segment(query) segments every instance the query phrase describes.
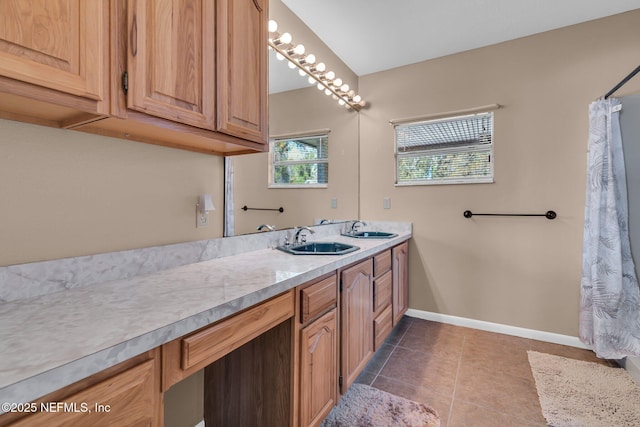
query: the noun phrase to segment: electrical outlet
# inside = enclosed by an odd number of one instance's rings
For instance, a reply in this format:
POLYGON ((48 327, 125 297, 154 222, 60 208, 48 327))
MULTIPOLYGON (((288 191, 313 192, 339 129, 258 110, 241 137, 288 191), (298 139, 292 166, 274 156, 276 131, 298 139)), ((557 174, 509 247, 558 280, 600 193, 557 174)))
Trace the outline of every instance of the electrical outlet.
POLYGON ((331 208, 335 209, 336 207, 337 209, 337 202, 338 204, 337 198, 332 198, 331 201, 331 208))
POLYGON ((389 197, 385 197, 384 199, 383 197, 383 208, 386 209, 391 209, 391 202, 389 197))
POLYGON ((204 228, 208 227, 209 221, 209 216, 208 212, 201 212, 196 206, 196 227, 199 228, 204 228))

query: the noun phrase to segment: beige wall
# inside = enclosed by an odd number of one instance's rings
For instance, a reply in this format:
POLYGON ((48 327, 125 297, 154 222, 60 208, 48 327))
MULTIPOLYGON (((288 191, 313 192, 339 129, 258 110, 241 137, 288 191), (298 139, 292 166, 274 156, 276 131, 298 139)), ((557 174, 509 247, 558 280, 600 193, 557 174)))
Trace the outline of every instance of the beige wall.
MULTIPOLYGON (((362 77, 359 84, 362 95, 372 106, 360 113, 360 191, 361 217, 382 220, 406 220, 414 223, 414 236, 410 253, 410 308, 528 328, 577 336, 587 137, 589 103, 606 92, 637 65, 640 57, 640 10, 463 53, 362 77), (470 108, 493 103, 505 106, 495 113, 495 184, 394 187, 393 128, 387 123, 391 119, 470 108), (558 219, 551 221, 541 218, 465 218, 461 215, 466 208, 478 212, 526 212, 543 213, 551 209, 557 211, 558 219), (383 210, 383 197, 391 197, 392 210, 383 210)), ((640 91, 640 76, 619 91, 619 95, 640 91)))
POLYGON ((222 235, 223 177, 223 158, 214 156, 71 131, 55 129, 0 119, 0 265, 7 265, 218 237, 222 235), (218 210, 211 213, 209 228, 195 229, 195 203, 200 193, 210 193, 218 210))

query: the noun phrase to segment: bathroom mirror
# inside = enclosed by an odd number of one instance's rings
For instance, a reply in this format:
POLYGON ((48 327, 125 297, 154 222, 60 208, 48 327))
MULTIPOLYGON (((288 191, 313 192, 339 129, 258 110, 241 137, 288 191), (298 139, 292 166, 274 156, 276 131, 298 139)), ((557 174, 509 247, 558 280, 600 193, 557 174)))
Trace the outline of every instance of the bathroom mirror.
MULTIPOLYGON (((269 188, 269 153, 252 154, 233 157, 234 190, 234 235, 257 232, 257 227, 263 224, 273 225, 278 229, 289 228, 301 225, 313 225, 324 219, 335 221, 347 220, 358 217, 358 113, 346 110, 329 97, 319 94, 315 86, 272 94, 269 98, 270 114, 270 135, 301 134, 315 131, 328 132, 328 184, 326 188, 269 188), (243 210, 244 205, 251 209, 243 210)), ((287 69, 292 78, 298 78, 298 74, 287 69)))
MULTIPOLYGON (((316 131, 328 131, 328 186, 324 188, 269 188, 269 153, 233 156, 234 189, 233 193, 234 213, 234 235, 255 233, 261 224, 268 224, 280 229, 304 225, 314 225, 321 219, 340 221, 358 217, 358 188, 359 145, 358 112, 348 111, 329 96, 325 96, 296 71, 289 68, 286 61, 275 60, 275 52, 270 51, 269 76, 270 93, 269 100, 269 132, 270 136, 305 134, 316 131), (244 205, 249 208, 274 210, 243 210, 244 205), (282 206, 283 212, 277 211, 282 206)), ((279 0, 270 0, 270 19, 276 20, 281 28, 290 32, 297 43, 304 43, 308 52, 313 53, 338 75, 353 85, 358 77, 296 16, 279 0)))

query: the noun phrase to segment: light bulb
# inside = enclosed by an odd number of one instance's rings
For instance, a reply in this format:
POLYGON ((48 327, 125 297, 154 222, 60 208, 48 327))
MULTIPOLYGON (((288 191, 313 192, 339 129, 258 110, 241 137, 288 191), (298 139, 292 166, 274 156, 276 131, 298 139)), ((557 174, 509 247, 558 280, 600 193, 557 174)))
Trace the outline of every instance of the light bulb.
POLYGON ((281 61, 285 59, 285 58, 281 53, 277 52, 276 53, 276 58, 281 61))
POLYGON ((309 64, 314 64, 316 60, 316 59, 315 55, 311 54, 308 54, 305 59, 305 62, 309 64))
POLYGON ((340 88, 341 91, 346 93, 347 92, 349 91, 349 85, 347 84, 343 84, 340 88))
POLYGON ((332 71, 328 71, 330 72, 327 72, 325 76, 327 80, 333 80, 335 77, 335 73, 332 71))
POLYGON ((347 96, 350 98, 353 98, 355 94, 355 91, 352 89, 347 92, 347 96))
POLYGON ((365 107, 366 103, 364 100, 362 100, 358 103, 361 107, 365 107))
POLYGON ((331 90, 327 89, 325 89, 325 93, 324 91, 325 95, 327 95, 328 96, 332 94, 331 90))
POLYGON ((308 83, 314 85, 312 84, 316 84, 316 80, 312 77, 310 76, 308 79, 308 83))
POLYGON ((287 44, 291 43, 292 39, 292 37, 290 33, 284 32, 286 33, 282 34, 279 38, 279 41, 282 43, 287 44))
POLYGON ((338 101, 339 105, 343 106, 344 104, 345 106, 345 101, 343 99, 339 99, 338 101))
POLYGON ((317 71, 322 72, 324 72, 326 70, 326 66, 323 62, 319 62, 315 67, 317 71))
POLYGON ((320 83, 317 84, 317 89, 321 91, 325 89, 324 85, 323 85, 320 83))
POLYGON ((340 87, 342 84, 342 80, 340 78, 336 78, 333 82, 332 84, 336 87, 340 87))
POLYGON ((298 44, 293 50, 294 53, 298 55, 303 55, 305 52, 305 48, 302 44, 298 44))
POLYGON ((333 93, 332 97, 334 100, 338 100, 338 96, 334 94, 333 93))
POLYGON ((290 62, 288 62, 288 64, 289 68, 294 69, 296 68, 296 65, 294 63, 290 62))
POLYGON ((359 95, 357 95, 353 97, 353 102, 358 103, 362 100, 361 96, 359 95))
POLYGON ((278 25, 276 21, 274 20, 269 20, 268 25, 268 31, 272 33, 277 31, 278 25))
POLYGON ((305 76, 306 74, 304 70, 300 69, 298 71, 300 76, 305 76))

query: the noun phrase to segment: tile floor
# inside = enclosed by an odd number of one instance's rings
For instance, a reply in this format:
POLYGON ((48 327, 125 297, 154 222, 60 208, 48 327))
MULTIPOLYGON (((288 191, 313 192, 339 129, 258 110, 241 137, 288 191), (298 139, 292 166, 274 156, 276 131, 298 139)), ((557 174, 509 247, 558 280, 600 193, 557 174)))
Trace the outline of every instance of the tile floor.
POLYGON ((357 381, 415 401, 422 402, 436 409, 440 416, 442 427, 546 426, 539 404, 534 381, 528 361, 527 350, 531 350, 615 366, 614 362, 599 359, 590 351, 528 339, 423 320, 405 316, 361 374, 357 381))

